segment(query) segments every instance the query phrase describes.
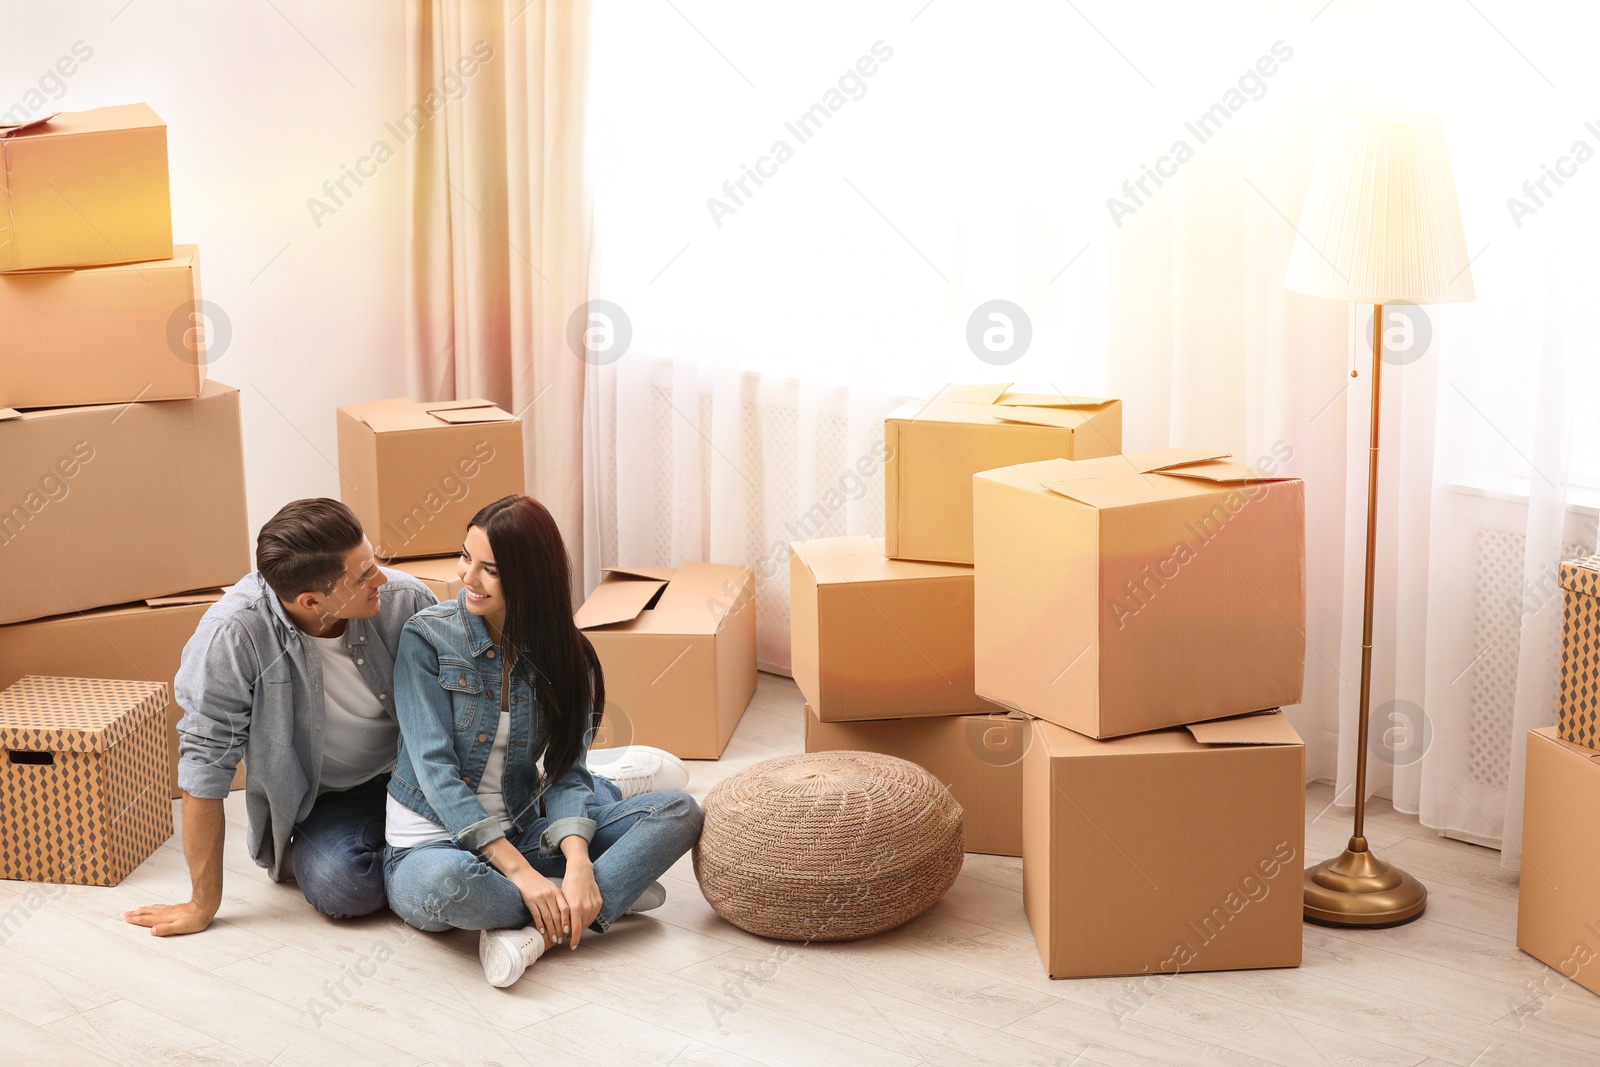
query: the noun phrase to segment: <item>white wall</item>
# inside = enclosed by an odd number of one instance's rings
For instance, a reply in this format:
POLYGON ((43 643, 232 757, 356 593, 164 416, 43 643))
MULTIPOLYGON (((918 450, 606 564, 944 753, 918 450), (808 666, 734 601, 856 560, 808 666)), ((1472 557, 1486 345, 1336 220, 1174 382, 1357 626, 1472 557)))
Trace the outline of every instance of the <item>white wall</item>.
POLYGON ((201 247, 203 296, 221 307, 232 324, 232 343, 211 368, 212 377, 240 388, 251 535, 284 501, 305 496, 338 496, 334 411, 338 405, 406 392, 402 358, 404 149, 331 215, 315 223, 305 201, 385 135, 384 123, 405 111, 404 6, 392 0, 205 2, 198 0, 143 0, 39 4, 2 0, 0 15, 0 113, 48 97, 45 110, 80 110, 126 102, 147 101, 167 123, 175 240, 201 247), (63 79, 51 69, 77 45, 93 54, 63 79))

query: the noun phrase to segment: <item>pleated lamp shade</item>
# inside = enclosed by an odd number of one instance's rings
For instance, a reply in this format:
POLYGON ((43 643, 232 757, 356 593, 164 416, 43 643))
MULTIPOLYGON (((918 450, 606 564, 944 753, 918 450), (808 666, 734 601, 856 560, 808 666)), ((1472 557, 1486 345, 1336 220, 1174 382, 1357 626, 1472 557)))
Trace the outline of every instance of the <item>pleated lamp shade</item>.
POLYGON ((1443 125, 1437 117, 1417 114, 1366 113, 1347 116, 1336 122, 1325 139, 1303 209, 1284 284, 1291 291, 1335 300, 1374 304, 1401 301, 1417 304, 1468 301, 1475 296, 1443 125))

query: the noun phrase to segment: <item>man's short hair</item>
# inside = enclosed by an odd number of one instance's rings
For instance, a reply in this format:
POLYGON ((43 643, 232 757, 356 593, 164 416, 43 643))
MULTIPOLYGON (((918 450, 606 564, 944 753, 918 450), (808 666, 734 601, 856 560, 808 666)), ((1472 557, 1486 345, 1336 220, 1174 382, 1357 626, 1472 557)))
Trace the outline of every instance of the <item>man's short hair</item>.
POLYGON ((290 602, 307 591, 328 595, 344 571, 344 556, 361 544, 365 535, 360 523, 344 503, 328 498, 307 498, 288 503, 264 525, 258 535, 256 553, 257 566, 266 582, 281 600, 290 602))

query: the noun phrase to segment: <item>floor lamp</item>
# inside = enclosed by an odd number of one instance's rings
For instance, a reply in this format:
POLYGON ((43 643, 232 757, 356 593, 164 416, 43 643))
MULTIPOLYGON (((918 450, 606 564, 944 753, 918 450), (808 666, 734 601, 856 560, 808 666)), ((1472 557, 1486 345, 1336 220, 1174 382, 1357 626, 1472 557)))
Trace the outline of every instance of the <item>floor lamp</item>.
POLYGON ((1325 139, 1306 200, 1283 284, 1292 291, 1333 300, 1374 305, 1364 601, 1354 831, 1345 852, 1305 871, 1305 919, 1335 926, 1390 926, 1409 922, 1424 913, 1428 891, 1416 878, 1371 854, 1364 833, 1372 651, 1381 378, 1383 367, 1383 304, 1424 304, 1472 300, 1474 293, 1447 147, 1441 122, 1431 115, 1356 114, 1337 121, 1325 139))

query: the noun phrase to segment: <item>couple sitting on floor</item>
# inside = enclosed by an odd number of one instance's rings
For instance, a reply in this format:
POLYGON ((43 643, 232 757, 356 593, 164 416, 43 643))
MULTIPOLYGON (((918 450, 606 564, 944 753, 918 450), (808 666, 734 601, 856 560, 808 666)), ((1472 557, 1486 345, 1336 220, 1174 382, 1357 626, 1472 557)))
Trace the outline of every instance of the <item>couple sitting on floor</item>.
POLYGON ((603 672, 590 642, 574 625, 570 603, 570 564, 558 527, 541 503, 511 495, 480 510, 466 529, 458 569, 464 590, 443 604, 415 577, 380 567, 358 521, 345 505, 327 498, 293 501, 263 526, 257 541, 257 568, 210 608, 185 648, 177 679, 184 849, 193 885, 188 903, 140 907, 124 917, 160 936, 203 931, 221 907, 225 798, 241 757, 249 767, 245 793, 250 855, 279 882, 292 878, 318 912, 340 919, 390 909, 422 931, 478 930, 484 973, 495 986, 510 986, 552 944, 579 945, 585 930, 603 932, 624 914, 660 906, 666 895, 657 880, 697 840, 702 820, 682 763, 663 751, 641 747, 588 753, 605 704, 603 672))

